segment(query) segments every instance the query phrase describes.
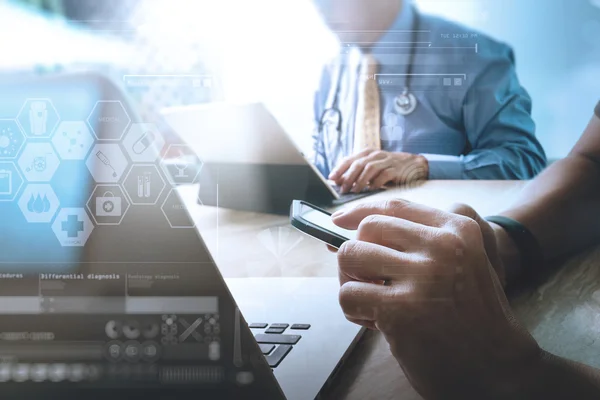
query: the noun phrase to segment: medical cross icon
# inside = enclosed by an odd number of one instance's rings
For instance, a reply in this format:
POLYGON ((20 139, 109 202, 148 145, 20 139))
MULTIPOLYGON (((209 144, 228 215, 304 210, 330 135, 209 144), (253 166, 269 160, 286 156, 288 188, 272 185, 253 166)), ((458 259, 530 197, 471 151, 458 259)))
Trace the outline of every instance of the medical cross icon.
POLYGON ((53 224, 52 225, 52 229, 61 245, 64 246, 76 246, 80 247, 84 246, 94 229, 94 225, 86 212, 84 208, 62 208, 57 215, 53 224))
POLYGON ((67 236, 70 238, 74 238, 78 236, 79 232, 84 231, 84 223, 78 220, 78 215, 68 215, 67 220, 62 222, 61 227, 62 225, 62 231, 67 232, 67 236))

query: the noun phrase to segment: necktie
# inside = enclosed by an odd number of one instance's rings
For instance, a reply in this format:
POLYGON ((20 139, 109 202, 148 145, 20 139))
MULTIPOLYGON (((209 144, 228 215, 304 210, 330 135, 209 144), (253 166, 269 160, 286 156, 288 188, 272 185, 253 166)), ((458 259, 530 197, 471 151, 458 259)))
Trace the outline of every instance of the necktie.
POLYGON ((358 92, 354 139, 354 153, 359 152, 366 148, 381 149, 380 130, 380 99, 378 86, 374 76, 377 72, 377 62, 372 55, 364 55, 361 62, 358 92))

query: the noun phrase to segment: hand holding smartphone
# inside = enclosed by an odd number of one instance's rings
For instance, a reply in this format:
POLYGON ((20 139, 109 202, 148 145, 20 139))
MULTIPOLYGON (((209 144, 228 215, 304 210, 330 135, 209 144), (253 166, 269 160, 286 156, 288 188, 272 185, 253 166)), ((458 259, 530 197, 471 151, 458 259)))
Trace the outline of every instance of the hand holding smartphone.
POLYGON ((340 248, 343 243, 348 240, 352 240, 356 239, 356 231, 344 229, 337 226, 332 221, 330 213, 311 204, 300 200, 294 200, 291 207, 290 214, 290 221, 293 226, 300 231, 313 237, 327 244, 336 248, 340 248))

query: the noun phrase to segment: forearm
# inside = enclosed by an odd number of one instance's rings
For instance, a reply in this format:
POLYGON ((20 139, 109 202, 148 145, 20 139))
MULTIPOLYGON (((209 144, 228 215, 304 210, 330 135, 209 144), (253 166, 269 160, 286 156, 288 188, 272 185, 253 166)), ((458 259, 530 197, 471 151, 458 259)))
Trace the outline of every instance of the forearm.
POLYGON ((543 351, 538 362, 519 374, 518 382, 514 387, 516 393, 506 398, 541 399, 574 399, 583 400, 600 398, 600 371, 591 367, 555 356, 543 351))
POLYGON ((600 171, 599 166, 595 162, 576 154, 555 163, 525 188, 519 200, 514 204, 512 208, 502 214, 520 222, 530 230, 539 242, 545 259, 552 260, 558 257, 584 248, 600 240, 600 171))
MULTIPOLYGON (((582 249, 600 241, 600 189, 600 156, 600 144, 594 143, 600 140, 600 119, 594 118, 581 139, 567 158, 554 163, 528 185, 511 208, 501 214, 518 221, 527 227, 537 239, 541 247, 545 261, 551 261, 559 257, 582 249)), ((511 253, 510 246, 506 247, 499 243, 500 252, 511 253)), ((501 231, 498 240, 510 244, 504 237, 501 231)), ((505 265, 510 269, 509 264, 505 261, 505 265)))

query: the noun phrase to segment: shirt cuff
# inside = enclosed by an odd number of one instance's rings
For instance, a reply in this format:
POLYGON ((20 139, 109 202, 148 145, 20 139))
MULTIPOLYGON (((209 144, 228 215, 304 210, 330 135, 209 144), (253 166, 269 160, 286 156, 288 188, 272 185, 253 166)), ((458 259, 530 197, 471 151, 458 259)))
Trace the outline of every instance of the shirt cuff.
POLYGON ((464 179, 463 171, 464 173, 463 156, 440 155, 436 154, 420 154, 427 159, 429 167, 429 173, 428 180, 457 180, 464 179))

